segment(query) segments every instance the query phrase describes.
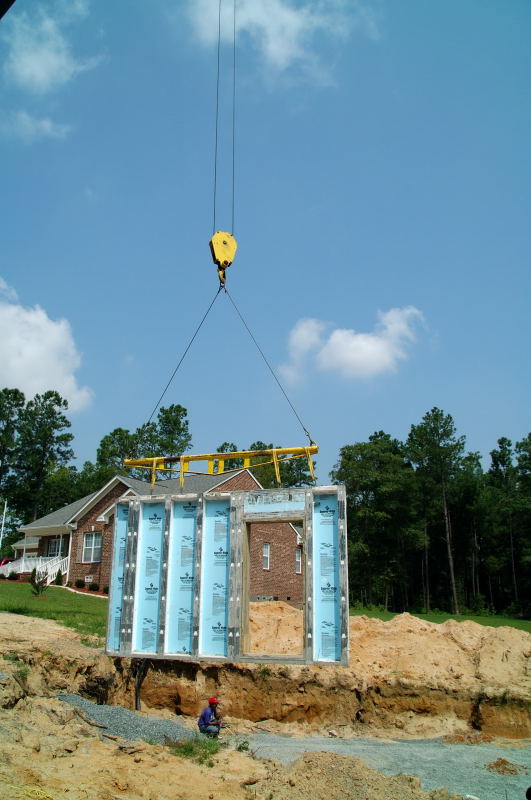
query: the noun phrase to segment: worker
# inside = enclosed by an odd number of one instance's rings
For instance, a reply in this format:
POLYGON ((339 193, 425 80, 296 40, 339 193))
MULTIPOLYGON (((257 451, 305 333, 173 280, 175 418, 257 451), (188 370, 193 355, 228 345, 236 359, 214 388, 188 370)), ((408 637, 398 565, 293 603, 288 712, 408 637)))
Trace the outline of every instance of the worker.
POLYGON ((221 718, 218 712, 219 701, 214 696, 208 699, 209 705, 202 712, 198 720, 198 725, 200 732, 211 738, 217 738, 219 735, 221 724, 221 718))

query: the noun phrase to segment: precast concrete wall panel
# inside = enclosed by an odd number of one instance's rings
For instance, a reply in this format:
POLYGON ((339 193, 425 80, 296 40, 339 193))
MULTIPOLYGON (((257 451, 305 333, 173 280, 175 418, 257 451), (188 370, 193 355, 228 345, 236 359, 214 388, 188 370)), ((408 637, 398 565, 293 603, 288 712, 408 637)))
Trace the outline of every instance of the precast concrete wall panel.
POLYGON ((168 497, 145 496, 118 502, 115 520, 106 653, 110 655, 188 660, 237 661, 289 663, 348 663, 348 589, 345 502, 344 486, 230 492, 214 495, 191 494, 168 497), (306 565, 304 572, 304 644, 301 656, 248 655, 243 648, 248 610, 249 549, 246 545, 247 526, 250 522, 296 521, 302 524, 306 565))

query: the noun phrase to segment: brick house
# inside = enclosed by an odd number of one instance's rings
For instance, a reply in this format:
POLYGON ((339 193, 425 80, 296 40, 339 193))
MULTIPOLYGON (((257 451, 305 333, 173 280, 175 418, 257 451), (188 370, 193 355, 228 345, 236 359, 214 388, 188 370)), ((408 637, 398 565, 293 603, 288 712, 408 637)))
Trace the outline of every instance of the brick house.
MULTIPOLYGON (((187 475, 185 487, 180 487, 178 478, 158 481, 153 490, 149 483, 118 474, 99 490, 20 528, 25 538, 16 544, 20 563, 14 562, 9 567, 23 573, 30 571, 32 563, 40 569, 45 569, 51 581, 60 568, 64 582, 74 586, 77 580, 86 584, 97 583, 101 589, 108 586, 110 579, 112 543, 115 506, 117 499, 151 494, 160 496, 175 495, 186 492, 215 494, 219 492, 260 489, 260 485, 250 470, 244 469, 229 475, 187 475), (34 541, 38 542, 35 553, 34 541)), ((249 599, 278 599, 299 606, 303 600, 303 574, 304 566, 302 530, 287 522, 253 523, 248 527, 250 563, 249 599)))

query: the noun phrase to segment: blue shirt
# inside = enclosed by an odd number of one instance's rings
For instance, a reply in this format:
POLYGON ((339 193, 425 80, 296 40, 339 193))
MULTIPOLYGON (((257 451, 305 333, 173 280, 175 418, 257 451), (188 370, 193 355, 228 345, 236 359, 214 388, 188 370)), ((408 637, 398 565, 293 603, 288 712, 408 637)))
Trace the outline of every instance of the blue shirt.
POLYGON ((200 716, 198 720, 198 726, 200 727, 207 726, 213 723, 217 723, 218 721, 214 711, 209 706, 204 709, 200 716))

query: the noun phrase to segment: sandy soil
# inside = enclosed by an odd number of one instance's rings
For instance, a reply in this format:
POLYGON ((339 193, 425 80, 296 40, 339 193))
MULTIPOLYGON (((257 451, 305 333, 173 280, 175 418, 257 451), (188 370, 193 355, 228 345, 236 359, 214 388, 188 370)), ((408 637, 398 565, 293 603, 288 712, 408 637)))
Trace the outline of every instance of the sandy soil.
MULTIPOLYGON (((224 749, 209 768, 172 756, 163 746, 146 744, 129 749, 121 740, 112 740, 52 696, 59 691, 80 691, 94 698, 125 679, 126 664, 108 658, 99 650, 82 645, 78 634, 53 622, 0 613, 0 763, 0 798, 74 798, 170 800, 261 800, 309 800, 315 798, 365 800, 445 800, 450 796, 444 789, 425 794, 414 777, 386 778, 357 759, 326 753, 307 754, 288 768, 271 762, 257 762, 249 754, 224 749)), ((171 673, 170 693, 167 673, 153 669, 143 697, 151 714, 174 715, 165 700, 155 713, 153 699, 190 691, 189 726, 195 725, 195 715, 209 693, 224 691, 225 716, 233 715, 234 730, 266 729, 308 733, 308 718, 327 703, 333 716, 335 705, 345 706, 345 697, 352 698, 353 709, 362 687, 372 687, 376 697, 383 698, 385 686, 401 689, 399 704, 394 693, 387 698, 392 705, 386 710, 406 733, 429 729, 430 712, 419 686, 450 696, 464 687, 487 694, 504 692, 529 700, 531 636, 511 628, 487 629, 469 622, 433 625, 403 614, 390 624, 358 617, 351 620, 351 667, 344 669, 329 667, 290 667, 250 665, 196 665, 177 677, 171 673), (271 717, 238 713, 239 708, 253 709, 258 701, 272 709, 280 692, 279 708, 296 708, 298 716, 271 717)), ((290 626, 285 630, 284 622, 293 616, 290 609, 278 615, 271 604, 265 617, 255 616, 257 641, 273 634, 280 643, 294 634, 290 626), (271 613, 280 621, 271 626, 271 613)), ((440 707, 432 714, 444 731, 450 734, 469 727, 456 717, 454 708, 441 722, 440 707)), ((336 726, 333 735, 356 735, 355 724, 336 726)), ((131 701, 131 689, 122 696, 131 701)), ((374 724, 365 734, 378 731, 374 724)), ((312 730, 323 730, 321 723, 312 730)))

